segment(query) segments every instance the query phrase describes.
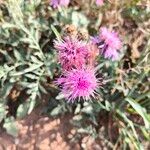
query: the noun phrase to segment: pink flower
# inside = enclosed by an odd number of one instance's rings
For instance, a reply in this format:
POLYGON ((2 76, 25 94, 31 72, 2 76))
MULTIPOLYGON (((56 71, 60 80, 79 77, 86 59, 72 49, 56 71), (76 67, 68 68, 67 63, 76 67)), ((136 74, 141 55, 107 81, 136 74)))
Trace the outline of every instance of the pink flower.
POLYGON ((84 100, 88 100, 92 98, 90 97, 95 97, 96 92, 98 88, 99 82, 98 84, 98 79, 96 78, 95 71, 92 69, 73 69, 65 74, 64 77, 62 77, 57 80, 57 84, 62 86, 62 93, 69 102, 74 102, 76 100, 80 100, 80 99, 84 100))
POLYGON ((50 4, 53 8, 57 8, 59 6, 68 6, 70 2, 70 0, 51 0, 50 3, 50 4))
POLYGON ((68 6, 70 2, 70 0, 60 0, 60 6, 68 6))
POLYGON ((105 42, 110 48, 115 49, 120 49, 121 47, 121 42, 117 34, 118 33, 113 32, 115 31, 112 32, 107 29, 108 28, 103 27, 102 29, 101 27, 100 34, 101 39, 105 41, 105 42))
POLYGON ((104 4, 103 0, 96 0, 96 5, 99 5, 100 6, 104 4))
POLYGON ((86 64, 86 60, 87 62, 86 58, 88 54, 88 48, 86 43, 82 41, 79 41, 77 38, 73 37, 65 37, 64 40, 60 41, 56 40, 54 44, 55 47, 58 51, 58 58, 63 70, 64 71, 68 71, 73 68, 81 68, 85 66, 86 64))
POLYGON ((114 60, 118 60, 119 56, 119 52, 122 46, 122 45, 121 41, 118 36, 117 33, 109 31, 107 28, 103 27, 104 28, 101 28, 98 36, 92 37, 92 42, 97 45, 100 50, 100 53, 106 58, 108 58, 114 60))

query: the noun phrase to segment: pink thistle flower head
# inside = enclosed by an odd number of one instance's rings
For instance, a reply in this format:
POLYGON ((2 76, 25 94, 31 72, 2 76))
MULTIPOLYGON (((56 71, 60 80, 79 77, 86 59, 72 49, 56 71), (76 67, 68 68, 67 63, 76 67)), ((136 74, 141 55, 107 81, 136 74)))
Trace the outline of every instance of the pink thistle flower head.
POLYGON ((105 42, 110 48, 114 49, 118 49, 118 51, 121 47, 121 45, 122 45, 120 40, 116 32, 112 31, 114 32, 109 31, 107 28, 104 27, 100 29, 100 35, 101 39, 105 41, 105 42))
POLYGON ((104 4, 103 0, 96 0, 96 5, 102 6, 104 4))
POLYGON ((79 41, 77 38, 73 37, 65 37, 64 40, 60 41, 56 40, 54 43, 54 47, 58 50, 58 58, 63 70, 66 71, 64 70, 68 71, 73 68, 81 68, 85 66, 86 62, 86 58, 88 54, 88 48, 86 43, 82 41, 79 41))
POLYGON ((92 37, 92 42, 97 45, 100 50, 100 53, 106 58, 113 60, 118 60, 119 56, 119 52, 122 46, 121 40, 120 39, 117 34, 117 33, 109 31, 107 28, 103 27, 104 28, 101 28, 98 36, 92 37))
POLYGON ((68 6, 70 2, 70 0, 60 0, 60 6, 68 6))
POLYGON ((62 86, 62 91, 61 91, 65 97, 69 102, 74 102, 76 100, 81 100, 79 99, 88 100, 92 98, 90 97, 95 97, 96 92, 98 88, 98 79, 96 78, 95 71, 92 69, 74 69, 70 71, 62 77, 57 80, 57 84, 62 86))
POLYGON ((60 6, 68 6, 70 2, 70 0, 51 0, 50 3, 50 4, 53 8, 57 8, 58 6, 62 7, 60 6))

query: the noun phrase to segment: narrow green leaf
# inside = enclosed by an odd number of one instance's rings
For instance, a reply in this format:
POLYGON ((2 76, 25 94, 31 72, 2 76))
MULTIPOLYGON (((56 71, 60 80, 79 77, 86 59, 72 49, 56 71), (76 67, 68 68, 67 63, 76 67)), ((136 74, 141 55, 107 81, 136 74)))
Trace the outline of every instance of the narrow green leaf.
POLYGON ((17 118, 21 119, 26 116, 28 112, 29 104, 27 103, 23 103, 25 104, 20 104, 17 110, 17 118))
POLYGON ((61 41, 61 37, 59 33, 56 28, 52 25, 51 24, 51 28, 54 33, 59 41, 60 39, 61 41))
POLYGON ((146 109, 145 109, 141 106, 134 100, 130 98, 128 98, 124 99, 128 102, 129 102, 130 105, 135 109, 138 114, 142 117, 145 124, 145 126, 148 130, 150 127, 150 116, 148 116, 147 112, 146 114, 146 109))
POLYGON ((6 129, 7 133, 15 137, 18 136, 18 131, 15 121, 16 120, 12 117, 7 118, 5 119, 3 127, 6 129))
POLYGON ((50 114, 51 116, 55 116, 59 115, 62 111, 62 107, 63 106, 59 105, 53 109, 50 114))
POLYGON ((36 99, 35 101, 36 96, 35 94, 35 97, 31 97, 30 100, 29 109, 28 110, 28 114, 30 114, 34 108, 36 104, 36 99))

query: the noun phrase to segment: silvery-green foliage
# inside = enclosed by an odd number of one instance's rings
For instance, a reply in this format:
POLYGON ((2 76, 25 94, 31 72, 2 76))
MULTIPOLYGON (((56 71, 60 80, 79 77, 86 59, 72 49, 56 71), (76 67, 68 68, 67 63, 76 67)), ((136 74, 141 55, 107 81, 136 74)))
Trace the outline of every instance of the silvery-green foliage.
MULTIPOLYGON (((1 42, 0 53, 4 59, 1 63, 0 70, 0 112, 1 116, 0 121, 5 120, 4 126, 8 133, 16 135, 17 130, 15 129, 15 125, 10 123, 14 120, 7 118, 8 107, 7 106, 9 96, 15 86, 20 86, 20 90, 25 90, 27 98, 22 97, 24 101, 18 108, 17 113, 17 117, 21 118, 27 114, 30 114, 36 104, 38 99, 41 98, 41 93, 47 94, 47 91, 44 86, 44 82, 47 77, 53 78, 53 74, 56 67, 56 63, 55 54, 51 48, 47 49, 45 53, 43 51, 45 46, 49 41, 44 40, 42 41, 41 36, 47 32, 50 28, 50 26, 46 20, 41 20, 45 17, 43 15, 40 19, 35 19, 34 15, 36 7, 40 7, 40 2, 42 6, 41 1, 37 2, 33 2, 29 7, 24 3, 29 3, 24 1, 16 1, 10 0, 5 2, 3 6, 4 11, 9 14, 3 16, 3 20, 2 24, 0 28, 0 33, 1 42), (40 40, 43 42, 41 44, 40 40), (9 122, 11 125, 10 127, 9 122)), ((50 36, 52 32, 50 30, 47 36, 50 36)))

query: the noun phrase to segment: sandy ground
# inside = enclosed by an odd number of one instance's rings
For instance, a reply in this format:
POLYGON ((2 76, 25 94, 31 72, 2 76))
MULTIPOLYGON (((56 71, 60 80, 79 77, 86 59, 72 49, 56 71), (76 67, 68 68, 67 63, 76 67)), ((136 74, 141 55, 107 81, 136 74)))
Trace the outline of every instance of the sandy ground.
POLYGON ((73 149, 80 149, 79 144, 72 142, 70 142, 72 138, 76 131, 72 129, 72 128, 68 121, 71 116, 67 115, 59 118, 58 119, 54 119, 44 116, 39 116, 39 111, 35 110, 33 113, 24 119, 20 121, 17 121, 18 126, 20 133, 19 131, 19 135, 16 139, 8 135, 4 132, 1 133, 0 138, 0 150, 7 149, 5 150, 27 149, 34 150, 32 149, 47 150, 62 150, 62 149, 66 150, 73 149))
POLYGON ((72 140, 76 133, 75 128, 74 130, 69 122, 70 117, 71 119, 71 115, 65 115, 56 119, 47 117, 48 116, 41 116, 38 109, 37 109, 28 116, 22 120, 17 121, 18 127, 20 132, 17 138, 14 138, 7 134, 3 131, 0 131, 0 150, 80 150, 82 146, 90 150, 90 149, 101 149, 100 147, 96 147, 99 145, 96 145, 92 148, 93 143, 94 139, 87 137, 82 138, 82 140, 74 141, 72 140))

